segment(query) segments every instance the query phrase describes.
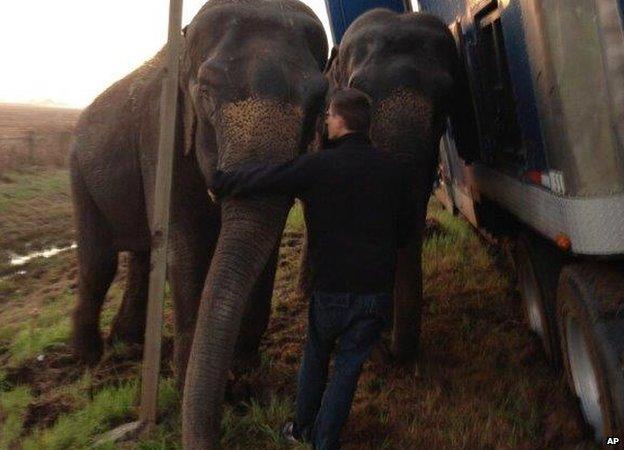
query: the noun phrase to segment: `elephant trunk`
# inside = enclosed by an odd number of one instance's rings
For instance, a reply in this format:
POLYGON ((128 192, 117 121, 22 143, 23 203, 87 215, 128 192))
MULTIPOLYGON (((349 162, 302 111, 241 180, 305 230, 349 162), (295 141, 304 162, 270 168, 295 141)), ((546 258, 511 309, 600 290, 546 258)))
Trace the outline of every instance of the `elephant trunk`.
POLYGON ((281 235, 292 199, 282 196, 256 196, 245 198, 230 198, 225 200, 222 206, 222 228, 203 292, 186 377, 183 401, 183 444, 185 449, 214 449, 219 447, 219 438, 221 411, 228 371, 231 363, 245 305, 254 284, 267 262, 281 235))

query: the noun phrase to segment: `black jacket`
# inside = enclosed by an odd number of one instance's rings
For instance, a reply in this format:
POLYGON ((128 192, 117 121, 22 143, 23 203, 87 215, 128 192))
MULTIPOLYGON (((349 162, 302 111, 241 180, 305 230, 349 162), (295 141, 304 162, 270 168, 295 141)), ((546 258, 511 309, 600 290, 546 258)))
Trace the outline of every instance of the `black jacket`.
POLYGON ((212 188, 218 196, 241 195, 259 191, 289 194, 300 198, 306 206, 306 222, 313 289, 330 292, 376 293, 393 291, 397 248, 404 246, 414 225, 415 215, 409 196, 409 169, 395 158, 372 147, 368 137, 359 133, 352 133, 333 141, 331 147, 316 153, 309 153, 287 163, 248 165, 231 173, 217 172, 212 188))

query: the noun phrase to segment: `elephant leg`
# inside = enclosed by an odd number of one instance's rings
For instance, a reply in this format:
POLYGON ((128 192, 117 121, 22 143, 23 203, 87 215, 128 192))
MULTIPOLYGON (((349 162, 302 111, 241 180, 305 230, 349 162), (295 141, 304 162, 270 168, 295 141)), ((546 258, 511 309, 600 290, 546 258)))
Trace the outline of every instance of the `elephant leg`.
POLYGON ((236 344, 234 356, 236 361, 235 365, 242 366, 253 363, 257 359, 259 347, 262 336, 267 328, 270 317, 271 309, 271 304, 277 261, 279 253, 279 243, 272 253, 261 275, 256 282, 252 290, 249 298, 247 302, 241 324, 240 331, 236 344))
POLYGON ((109 244, 100 246, 95 246, 87 250, 79 250, 79 286, 78 301, 72 316, 73 327, 72 338, 72 343, 75 354, 82 361, 90 365, 97 364, 103 352, 103 341, 100 333, 99 322, 101 308, 106 294, 114 278, 117 267, 117 253, 109 244))
POLYGON ((114 278, 117 268, 117 251, 113 246, 112 233, 108 226, 106 221, 89 194, 73 159, 72 160, 72 192, 76 221, 78 247, 77 252, 79 266, 78 279, 78 293, 77 302, 72 314, 72 334, 71 339, 74 352, 80 360, 90 365, 96 364, 100 359, 103 349, 103 343, 99 327, 100 312, 106 294, 114 278))
POLYGON ((310 300, 312 292, 311 276, 310 261, 308 247, 308 241, 307 230, 304 230, 304 241, 300 257, 300 261, 297 284, 297 295, 304 300, 310 300))
POLYGON ((393 315, 393 323, 391 351, 396 360, 400 362, 415 362, 419 351, 423 302, 422 253, 422 236, 426 220, 426 214, 430 193, 428 178, 423 175, 416 179, 424 181, 423 185, 417 186, 416 191, 422 193, 414 198, 416 215, 414 221, 411 239, 404 248, 398 250, 395 277, 393 315))
POLYGON ((391 351, 397 361, 402 362, 415 362, 419 351, 423 303, 422 248, 422 238, 426 221, 427 209, 432 190, 433 181, 437 164, 437 150, 432 152, 436 157, 428 164, 423 164, 415 175, 414 198, 413 196, 415 214, 412 235, 406 247, 398 250, 395 277, 392 338, 391 351))
POLYGON ((391 350, 395 358, 401 362, 413 361, 418 355, 421 326, 422 304, 423 302, 421 252, 422 247, 421 234, 417 233, 411 240, 406 247, 398 251, 395 279, 394 296, 392 340, 391 350))
POLYGON ((130 255, 126 285, 122 303, 113 322, 108 339, 109 344, 115 341, 131 344, 138 344, 142 343, 144 339, 147 303, 150 269, 150 251, 132 252, 130 255))
MULTIPOLYGON (((174 309, 174 343, 173 368, 178 388, 182 390, 190 351, 192 344, 198 308, 214 244, 212 246, 207 243, 206 237, 202 236, 199 229, 191 229, 187 227, 183 227, 174 231, 170 240, 171 244, 169 250, 168 279, 170 284, 174 309)), ((211 237, 214 242, 217 238, 216 234, 211 237)))

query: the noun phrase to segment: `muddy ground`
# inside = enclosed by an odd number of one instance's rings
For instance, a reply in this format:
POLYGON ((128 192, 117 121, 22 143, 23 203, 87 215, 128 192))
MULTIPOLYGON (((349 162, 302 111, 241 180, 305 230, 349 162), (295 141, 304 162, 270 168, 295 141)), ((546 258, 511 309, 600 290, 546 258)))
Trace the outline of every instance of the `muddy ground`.
MULTIPOLYGON (((425 294, 421 354, 418 368, 396 366, 381 346, 366 365, 359 386, 354 406, 343 436, 345 449, 437 449, 441 448, 496 449, 597 449, 582 421, 577 404, 559 375, 548 365, 537 338, 524 327, 510 262, 503 249, 485 244, 462 219, 451 217, 435 200, 431 203, 424 252, 425 294)), ((0 279, 0 448, 87 448, 105 431, 137 417, 139 361, 142 348, 117 347, 109 349, 99 366, 89 371, 77 364, 68 346, 69 317, 76 289, 75 250, 70 250, 48 259, 38 258, 13 271, 5 268, 5 278, 0 279)), ((306 330, 306 303, 294 293, 303 233, 300 210, 294 209, 282 240, 273 301, 273 315, 263 342, 260 367, 242 374, 229 386, 222 441, 224 448, 261 449, 289 448, 279 440, 279 425, 292 414, 296 376, 306 330)), ((36 183, 48 186, 48 180, 66 177, 65 171, 44 172, 39 176, 12 175, 12 185, 0 182, 0 217, 4 207, 21 216, 23 226, 0 245, 0 252, 24 251, 27 241, 48 223, 35 197, 15 194, 36 183)), ((154 435, 123 443, 105 445, 101 448, 179 448, 179 400, 171 382, 171 310, 167 307, 159 427, 154 435)), ((60 211, 53 220, 59 244, 72 240, 66 183, 53 183, 42 200, 53 201, 60 211)), ((125 267, 122 257, 119 274, 106 300, 102 321, 105 332, 121 298, 125 267)), ((57 242, 48 236, 38 238, 48 246, 57 242)))

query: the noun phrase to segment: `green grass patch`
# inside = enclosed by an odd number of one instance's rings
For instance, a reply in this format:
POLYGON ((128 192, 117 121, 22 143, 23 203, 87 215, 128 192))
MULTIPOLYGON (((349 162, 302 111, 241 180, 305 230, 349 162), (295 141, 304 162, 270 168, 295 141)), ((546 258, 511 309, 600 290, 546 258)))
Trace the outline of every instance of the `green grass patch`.
POLYGON ((39 306, 34 306, 30 308, 25 308, 25 317, 18 321, 0 328, 0 339, 9 341, 8 346, 10 353, 10 365, 16 365, 43 352, 48 349, 68 340, 70 331, 70 322, 69 315, 74 301, 72 292, 65 291, 57 297, 49 298, 39 306))
MULTIPOLYGON (((221 444, 223 448, 253 449, 262 448, 267 450, 284 448, 284 441, 281 435, 281 430, 285 422, 294 416, 294 406, 291 399, 282 397, 272 396, 267 404, 262 405, 255 400, 244 404, 242 408, 244 412, 240 414, 231 406, 225 407, 221 428, 222 435, 221 444)), ((308 448, 300 445, 301 449, 308 448)))
POLYGON ((488 253, 488 249, 468 222, 460 217, 454 216, 445 211, 437 200, 432 199, 429 206, 428 217, 436 222, 438 228, 423 244, 423 272, 426 293, 431 296, 448 295, 458 291, 493 291, 502 290, 508 283, 508 276, 496 268, 493 257, 488 253))
POLYGON ((33 326, 19 332, 10 346, 11 358, 11 364, 18 364, 51 348, 55 345, 63 343, 67 341, 69 334, 69 319, 64 319, 58 323, 44 328, 37 328, 33 326))
MULTIPOLYGON (((225 405, 221 427, 221 446, 226 449, 255 450, 259 448, 269 450, 286 448, 285 443, 281 435, 281 429, 285 422, 294 416, 294 406, 292 400, 284 397, 272 396, 266 405, 254 400, 233 405, 225 405)), ((181 401, 176 391, 171 384, 170 391, 161 392, 161 401, 159 407, 161 411, 166 411, 153 435, 138 441, 136 448, 144 450, 164 450, 181 449, 181 435, 180 407, 181 401)), ((309 448, 305 446, 294 447, 301 450, 309 448)))
POLYGON ((26 407, 32 398, 29 388, 25 386, 19 386, 11 391, 3 392, 0 388, 0 417, 3 417, 0 421, 0 448, 2 450, 11 448, 11 444, 19 439, 22 429, 23 416, 24 416, 26 407))
POLYGON ((52 428, 44 430, 37 430, 23 441, 22 445, 24 450, 34 450, 44 448, 49 450, 74 449, 83 449, 88 447, 93 443, 96 436, 124 423, 135 419, 135 406, 138 390, 136 380, 117 387, 111 387, 105 388, 94 396, 93 400, 83 408, 73 413, 61 416, 52 428))
POLYGON ((55 195, 65 196, 69 191, 68 169, 38 168, 22 172, 7 172, 3 177, 7 182, 0 183, 0 213, 6 212, 10 209, 14 208, 16 204, 24 203, 44 196, 49 197, 55 195))

